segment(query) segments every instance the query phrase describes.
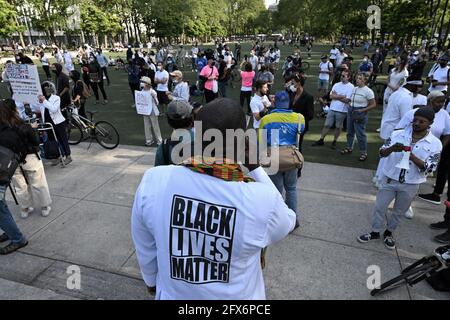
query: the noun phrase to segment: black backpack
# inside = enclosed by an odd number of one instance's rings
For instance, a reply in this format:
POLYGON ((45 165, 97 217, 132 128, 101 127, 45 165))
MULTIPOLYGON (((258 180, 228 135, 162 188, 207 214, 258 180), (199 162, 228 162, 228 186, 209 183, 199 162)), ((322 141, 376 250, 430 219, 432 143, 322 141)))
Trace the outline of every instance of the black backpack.
POLYGON ((14 174, 20 163, 20 156, 10 149, 2 146, 0 146, 0 185, 4 186, 5 185, 9 185, 14 174))

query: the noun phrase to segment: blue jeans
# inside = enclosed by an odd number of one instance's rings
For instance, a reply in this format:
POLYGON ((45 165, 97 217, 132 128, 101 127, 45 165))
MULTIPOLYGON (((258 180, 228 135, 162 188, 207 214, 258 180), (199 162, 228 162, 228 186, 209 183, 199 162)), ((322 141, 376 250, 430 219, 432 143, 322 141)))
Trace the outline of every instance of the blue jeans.
POLYGON ((286 203, 289 208, 295 212, 299 219, 299 215, 297 212, 297 179, 298 181, 297 174, 298 169, 294 169, 289 171, 283 172, 279 172, 275 175, 271 176, 270 177, 272 181, 282 195, 284 189, 286 192, 286 203))
POLYGON ((353 121, 352 112, 350 108, 347 117, 347 148, 353 151, 353 147, 355 136, 355 132, 359 144, 359 148, 361 153, 367 153, 367 141, 366 128, 368 121, 368 116, 366 112, 363 119, 357 121, 353 121))
POLYGON ((16 224, 9 209, 6 204, 5 197, 6 190, 7 186, 0 186, 0 229, 2 229, 12 243, 20 243, 26 241, 16 224))

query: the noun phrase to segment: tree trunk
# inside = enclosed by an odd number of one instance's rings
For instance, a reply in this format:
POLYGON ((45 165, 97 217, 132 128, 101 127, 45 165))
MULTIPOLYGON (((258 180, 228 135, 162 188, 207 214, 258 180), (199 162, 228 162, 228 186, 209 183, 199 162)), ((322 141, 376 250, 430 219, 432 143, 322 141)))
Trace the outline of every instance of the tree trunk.
POLYGON ((104 36, 104 47, 105 49, 108 48, 108 36, 106 33, 104 36))
POLYGON ((83 45, 86 43, 85 38, 84 32, 85 31, 81 30, 81 41, 83 45))
POLYGON ((442 39, 442 35, 444 26, 444 21, 446 14, 448 8, 449 0, 446 0, 444 10, 443 12, 441 21, 439 31, 439 42, 438 47, 442 47, 444 41, 445 44, 446 39, 442 39))
MULTIPOLYGON (((21 43, 21 45, 24 49, 25 47, 25 42, 24 44, 23 34, 22 32, 18 32, 20 41, 21 43)), ((15 22, 18 28, 20 25, 18 21, 17 16, 15 16, 15 22)))

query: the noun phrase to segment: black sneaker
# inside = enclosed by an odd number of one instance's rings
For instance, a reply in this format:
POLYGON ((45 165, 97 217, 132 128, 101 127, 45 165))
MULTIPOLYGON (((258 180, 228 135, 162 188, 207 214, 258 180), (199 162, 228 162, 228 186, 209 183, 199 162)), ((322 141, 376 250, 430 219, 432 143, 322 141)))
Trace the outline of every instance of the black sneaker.
POLYGON ((435 241, 443 244, 450 245, 450 230, 445 233, 441 235, 435 237, 434 239, 435 241))
POLYGON ((365 234, 360 236, 357 238, 358 242, 363 243, 367 243, 373 240, 378 240, 380 239, 380 235, 381 234, 372 232, 372 233, 365 234))
POLYGON ((418 197, 419 198, 422 200, 423 200, 436 205, 440 205, 441 203, 441 197, 436 195, 432 193, 433 194, 419 194, 418 197))
POLYGON ((323 139, 321 139, 316 142, 311 145, 313 146, 324 146, 324 144, 325 144, 323 139))
POLYGON ((450 229, 450 222, 448 221, 443 221, 441 222, 435 223, 430 225, 430 228, 436 230, 445 230, 450 229))
POLYGON ((0 249, 0 255, 6 255, 14 252, 28 245, 28 241, 23 241, 25 242, 17 243, 11 243, 5 247, 1 248, 0 249))
POLYGON ((392 236, 386 236, 383 241, 387 249, 388 248, 390 250, 395 250, 396 246, 395 245, 395 241, 392 236))
POLYGON ((0 234, 0 243, 1 243, 5 242, 9 240, 9 238, 4 232, 1 236, 0 234))

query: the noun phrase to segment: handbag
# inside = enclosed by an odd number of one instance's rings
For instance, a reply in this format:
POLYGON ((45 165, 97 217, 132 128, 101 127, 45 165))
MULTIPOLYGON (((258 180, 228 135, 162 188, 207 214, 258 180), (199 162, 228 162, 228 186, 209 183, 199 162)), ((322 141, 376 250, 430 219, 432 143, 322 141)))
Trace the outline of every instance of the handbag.
POLYGON ((365 120, 367 113, 365 112, 361 112, 354 110, 352 110, 352 118, 353 122, 358 122, 356 123, 363 122, 365 120))
MULTIPOLYGON (((293 145, 287 146, 268 147, 268 163, 260 163, 264 167, 278 167, 278 172, 286 172, 295 169, 302 169, 305 161, 303 156, 298 147, 293 145), (276 149, 278 153, 278 157, 272 157, 273 151, 276 149)), ((297 137, 301 132, 301 115, 299 115, 299 121, 298 132, 297 137)))
POLYGON ((213 85, 212 89, 213 93, 217 93, 218 91, 218 82, 215 80, 213 80, 213 85))

